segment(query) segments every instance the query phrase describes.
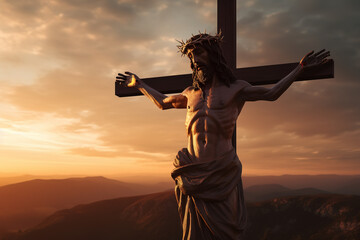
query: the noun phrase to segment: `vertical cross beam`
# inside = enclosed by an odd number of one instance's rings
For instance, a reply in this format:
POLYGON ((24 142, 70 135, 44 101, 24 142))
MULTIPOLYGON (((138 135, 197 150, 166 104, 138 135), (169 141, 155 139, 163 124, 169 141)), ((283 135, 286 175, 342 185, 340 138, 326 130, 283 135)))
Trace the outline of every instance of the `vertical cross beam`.
MULTIPOLYGON (((224 36, 222 48, 225 59, 228 65, 232 71, 236 71, 236 33, 237 35, 236 26, 236 0, 217 0, 217 31, 219 32, 221 31, 223 36, 224 36)), ((232 140, 233 145, 236 152, 236 123, 234 129, 232 140)))

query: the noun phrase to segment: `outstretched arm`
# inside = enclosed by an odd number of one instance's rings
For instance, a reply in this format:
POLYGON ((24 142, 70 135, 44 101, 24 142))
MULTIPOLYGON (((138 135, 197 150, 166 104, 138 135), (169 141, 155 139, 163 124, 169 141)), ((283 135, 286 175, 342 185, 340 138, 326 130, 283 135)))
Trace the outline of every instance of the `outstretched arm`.
POLYGON ((302 59, 297 67, 285 77, 276 84, 271 88, 267 88, 263 87, 253 86, 249 84, 242 90, 239 97, 244 101, 254 101, 261 100, 274 101, 278 99, 289 87, 297 78, 303 70, 304 68, 311 67, 322 64, 328 61, 327 57, 330 56, 330 52, 324 49, 314 54, 314 51, 310 52, 302 59))
POLYGON ((186 108, 187 104, 187 99, 184 95, 180 94, 172 96, 169 97, 152 88, 143 82, 137 75, 130 72, 125 72, 125 74, 121 74, 120 72, 116 78, 116 81, 120 83, 122 85, 128 87, 134 87, 138 89, 153 102, 157 105, 156 106, 163 110, 173 108, 186 108))

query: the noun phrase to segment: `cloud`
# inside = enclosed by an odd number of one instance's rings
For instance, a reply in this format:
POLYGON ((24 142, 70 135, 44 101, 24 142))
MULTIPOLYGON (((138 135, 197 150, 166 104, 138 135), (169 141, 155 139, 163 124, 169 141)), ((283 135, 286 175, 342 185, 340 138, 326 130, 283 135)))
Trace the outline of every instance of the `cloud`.
POLYGON ((263 109, 271 122, 271 114, 283 117, 276 119, 276 124, 273 120, 272 124, 281 125, 285 129, 301 135, 322 134, 327 135, 340 134, 358 127, 357 122, 360 116, 360 112, 357 106, 360 99, 357 93, 360 89, 360 83, 356 80, 360 72, 357 66, 360 61, 359 51, 358 47, 360 34, 353 23, 360 23, 360 18, 357 13, 358 9, 353 7, 360 5, 355 1, 348 1, 344 3, 338 3, 334 1, 292 1, 284 5, 276 5, 271 8, 261 1, 252 1, 253 5, 243 15, 239 16, 238 25, 239 48, 238 55, 238 62, 242 64, 241 60, 245 58, 247 64, 252 63, 253 65, 292 62, 299 60, 308 50, 326 48, 330 50, 335 61, 335 79, 304 83, 296 83, 277 103, 272 105, 271 110, 263 109), (281 108, 287 109, 282 112, 281 108), (286 112, 287 117, 283 116, 286 112))
MULTIPOLYGON (((141 77, 165 75, 189 72, 189 62, 177 53, 175 39, 186 39, 192 34, 205 29, 214 33, 216 26, 216 1, 171 1, 159 0, 115 1, 111 0, 91 1, 38 1, 32 2, 31 8, 26 1, 7 1, 0 17, 1 22, 0 41, 1 48, 0 62, 11 68, 13 72, 0 77, 1 82, 8 91, 1 93, 3 103, 34 115, 50 114, 54 119, 75 119, 75 121, 57 124, 53 134, 72 136, 87 131, 97 133, 86 140, 79 139, 63 149, 69 154, 98 158, 115 159, 119 157, 134 158, 134 161, 161 163, 170 162, 180 148, 186 146, 186 134, 184 126, 185 110, 160 111, 144 97, 118 98, 114 95, 114 78, 117 72, 129 70, 135 72, 141 77)), ((240 1, 238 11, 238 66, 248 66, 298 61, 309 50, 325 47, 331 50, 336 64, 336 79, 294 84, 276 103, 260 102, 246 104, 238 124, 239 153, 252 160, 252 169, 273 168, 283 169, 285 161, 290 166, 298 166, 305 170, 312 159, 317 162, 316 169, 320 169, 327 156, 332 155, 337 165, 342 161, 341 157, 355 164, 359 154, 352 142, 359 140, 359 94, 359 84, 357 80, 359 73, 359 33, 354 25, 359 22, 357 2, 351 1, 343 3, 332 1, 293 1, 240 1), (269 152, 274 151, 275 164, 264 162, 269 152), (325 148, 339 149, 331 152, 325 148)), ((26 118, 36 119, 33 115, 26 118)))
POLYGON ((254 66, 298 61, 307 51, 325 48, 330 50, 335 61, 335 78, 330 80, 324 80, 296 83, 276 102, 266 102, 246 103, 238 124, 239 154, 244 156, 244 161, 250 168, 266 169, 268 168, 294 172, 293 168, 307 170, 314 169, 327 172, 358 171, 359 167, 359 148, 355 143, 360 141, 359 121, 360 117, 360 110, 358 106, 360 99, 360 84, 358 80, 360 59, 359 48, 360 34, 356 26, 360 21, 358 13, 359 5, 357 1, 338 2, 334 1, 294 1, 245 1, 240 3, 238 15, 238 50, 237 54, 238 66, 254 66))

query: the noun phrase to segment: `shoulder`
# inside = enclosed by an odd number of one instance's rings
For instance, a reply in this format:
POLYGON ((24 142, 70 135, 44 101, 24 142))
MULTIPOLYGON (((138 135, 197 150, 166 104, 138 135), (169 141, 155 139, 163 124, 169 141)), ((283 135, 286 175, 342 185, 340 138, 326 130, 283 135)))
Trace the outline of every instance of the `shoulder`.
POLYGON ((226 86, 228 92, 232 94, 229 95, 236 95, 243 91, 248 87, 252 85, 250 84, 246 81, 242 80, 236 80, 235 82, 231 83, 229 88, 227 87, 226 86))
POLYGON ((235 82, 231 83, 231 87, 238 91, 240 91, 247 87, 251 86, 252 85, 247 82, 248 81, 240 80, 236 80, 235 82))
POLYGON ((194 87, 192 86, 187 87, 184 91, 183 89, 183 92, 181 94, 181 95, 188 96, 190 94, 192 94, 190 93, 194 91, 194 87))
POLYGON ((241 100, 242 98, 242 97, 247 90, 247 89, 252 87, 252 85, 246 81, 244 80, 236 80, 235 82, 231 83, 232 95, 236 100, 237 101, 241 100))

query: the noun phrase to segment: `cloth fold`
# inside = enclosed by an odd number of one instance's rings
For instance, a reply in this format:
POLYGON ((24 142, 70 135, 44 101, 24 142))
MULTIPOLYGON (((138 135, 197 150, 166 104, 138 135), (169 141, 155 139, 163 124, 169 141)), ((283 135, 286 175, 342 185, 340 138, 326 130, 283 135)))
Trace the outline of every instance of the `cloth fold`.
POLYGON ((242 166, 234 150, 228 152, 218 159, 206 162, 196 162, 185 147, 177 155, 174 164, 175 168, 170 175, 175 181, 175 193, 178 205, 178 209, 183 226, 183 240, 219 239, 224 240, 236 240, 240 239, 246 223, 246 212, 243 195, 242 181, 241 180, 242 166))

